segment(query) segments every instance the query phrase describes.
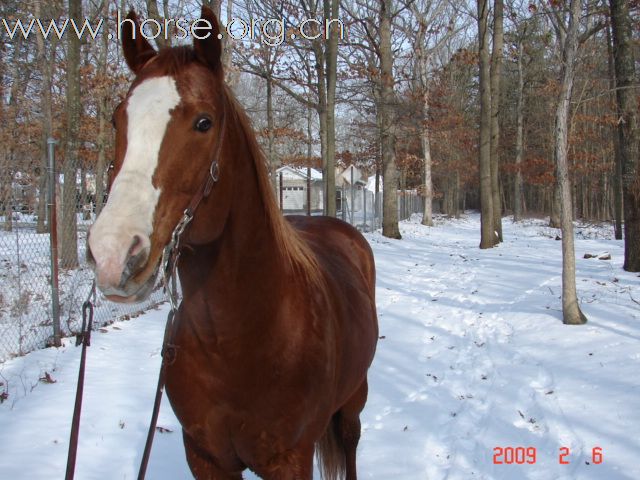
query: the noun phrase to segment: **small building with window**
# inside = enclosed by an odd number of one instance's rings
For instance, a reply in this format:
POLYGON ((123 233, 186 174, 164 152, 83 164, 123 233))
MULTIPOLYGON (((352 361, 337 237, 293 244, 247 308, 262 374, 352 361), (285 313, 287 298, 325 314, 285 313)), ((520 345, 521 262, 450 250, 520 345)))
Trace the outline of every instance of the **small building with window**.
POLYGON ((316 169, 310 169, 310 182, 308 180, 307 172, 307 168, 301 168, 289 166, 283 166, 276 170, 277 199, 279 204, 282 196, 282 202, 281 209, 285 212, 307 212, 307 188, 310 183, 311 203, 311 212, 323 211, 323 191, 322 172, 316 169))

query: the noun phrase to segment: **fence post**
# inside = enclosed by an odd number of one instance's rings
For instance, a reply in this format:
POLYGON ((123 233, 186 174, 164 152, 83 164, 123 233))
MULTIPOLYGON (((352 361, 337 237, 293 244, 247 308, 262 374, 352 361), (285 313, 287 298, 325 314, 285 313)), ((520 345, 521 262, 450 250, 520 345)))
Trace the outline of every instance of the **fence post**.
POLYGON ((306 194, 307 198, 307 215, 311 217, 311 168, 307 166, 307 190, 306 194))
POLYGON ((354 170, 355 166, 351 165, 350 170, 351 170, 350 175, 350 192, 351 214, 351 224, 355 226, 357 222, 356 222, 355 217, 355 213, 354 190, 354 170))
POLYGON ((363 216, 364 220, 363 231, 367 232, 367 206, 366 208, 367 200, 367 196, 368 188, 367 190, 368 182, 363 189, 363 216))
POLYGON ((279 175, 280 184, 279 185, 279 197, 280 209, 282 213, 284 211, 283 198, 283 192, 284 188, 283 183, 283 172, 280 172, 279 175))
POLYGON ((54 154, 54 146, 59 142, 50 136, 47 140, 49 169, 48 216, 50 244, 51 276, 51 297, 54 345, 57 347, 61 346, 60 312, 59 307, 58 265, 58 250, 57 229, 56 206, 56 178, 54 154))

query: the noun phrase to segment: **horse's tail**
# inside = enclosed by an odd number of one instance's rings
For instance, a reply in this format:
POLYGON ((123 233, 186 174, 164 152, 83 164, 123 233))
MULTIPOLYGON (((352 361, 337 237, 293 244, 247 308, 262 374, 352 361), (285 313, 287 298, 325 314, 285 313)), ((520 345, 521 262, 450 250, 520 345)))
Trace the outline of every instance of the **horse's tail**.
POLYGON ((345 471, 346 465, 344 445, 338 431, 340 413, 335 413, 329 423, 326 430, 321 438, 316 445, 316 454, 321 474, 323 480, 339 480, 345 478, 345 471))

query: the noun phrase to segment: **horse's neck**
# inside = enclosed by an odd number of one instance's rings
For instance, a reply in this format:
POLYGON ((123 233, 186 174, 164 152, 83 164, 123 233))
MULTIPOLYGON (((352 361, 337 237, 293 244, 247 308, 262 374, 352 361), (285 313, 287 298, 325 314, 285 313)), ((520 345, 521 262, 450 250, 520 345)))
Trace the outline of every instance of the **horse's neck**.
MULTIPOLYGON (((277 289, 284 283, 283 279, 289 274, 287 262, 282 261, 281 247, 274 237, 271 221, 266 212, 264 201, 258 188, 257 173, 249 158, 234 173, 234 185, 230 210, 223 230, 219 238, 209 244, 199 246, 184 252, 180 267, 183 272, 181 276, 185 298, 193 292, 205 289, 213 301, 222 299, 226 302, 256 302, 250 288, 262 289, 271 288, 274 295, 278 295, 277 289), (240 290, 244 290, 249 298, 243 299, 240 290)), ((198 210, 197 214, 207 218, 207 212, 198 210)), ((269 301, 268 297, 264 297, 261 301, 269 301)))

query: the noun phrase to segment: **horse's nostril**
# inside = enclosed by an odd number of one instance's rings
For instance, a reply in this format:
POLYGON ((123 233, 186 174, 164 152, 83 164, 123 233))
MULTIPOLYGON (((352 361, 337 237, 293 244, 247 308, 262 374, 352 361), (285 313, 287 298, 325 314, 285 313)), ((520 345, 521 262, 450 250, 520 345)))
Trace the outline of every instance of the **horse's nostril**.
POLYGON ((128 252, 126 263, 122 278, 124 282, 143 267, 147 259, 148 251, 147 244, 141 235, 134 235, 133 240, 128 252))
POLYGON ((134 235, 133 240, 128 253, 128 258, 136 256, 140 251, 143 247, 143 242, 142 237, 138 235, 134 235))

